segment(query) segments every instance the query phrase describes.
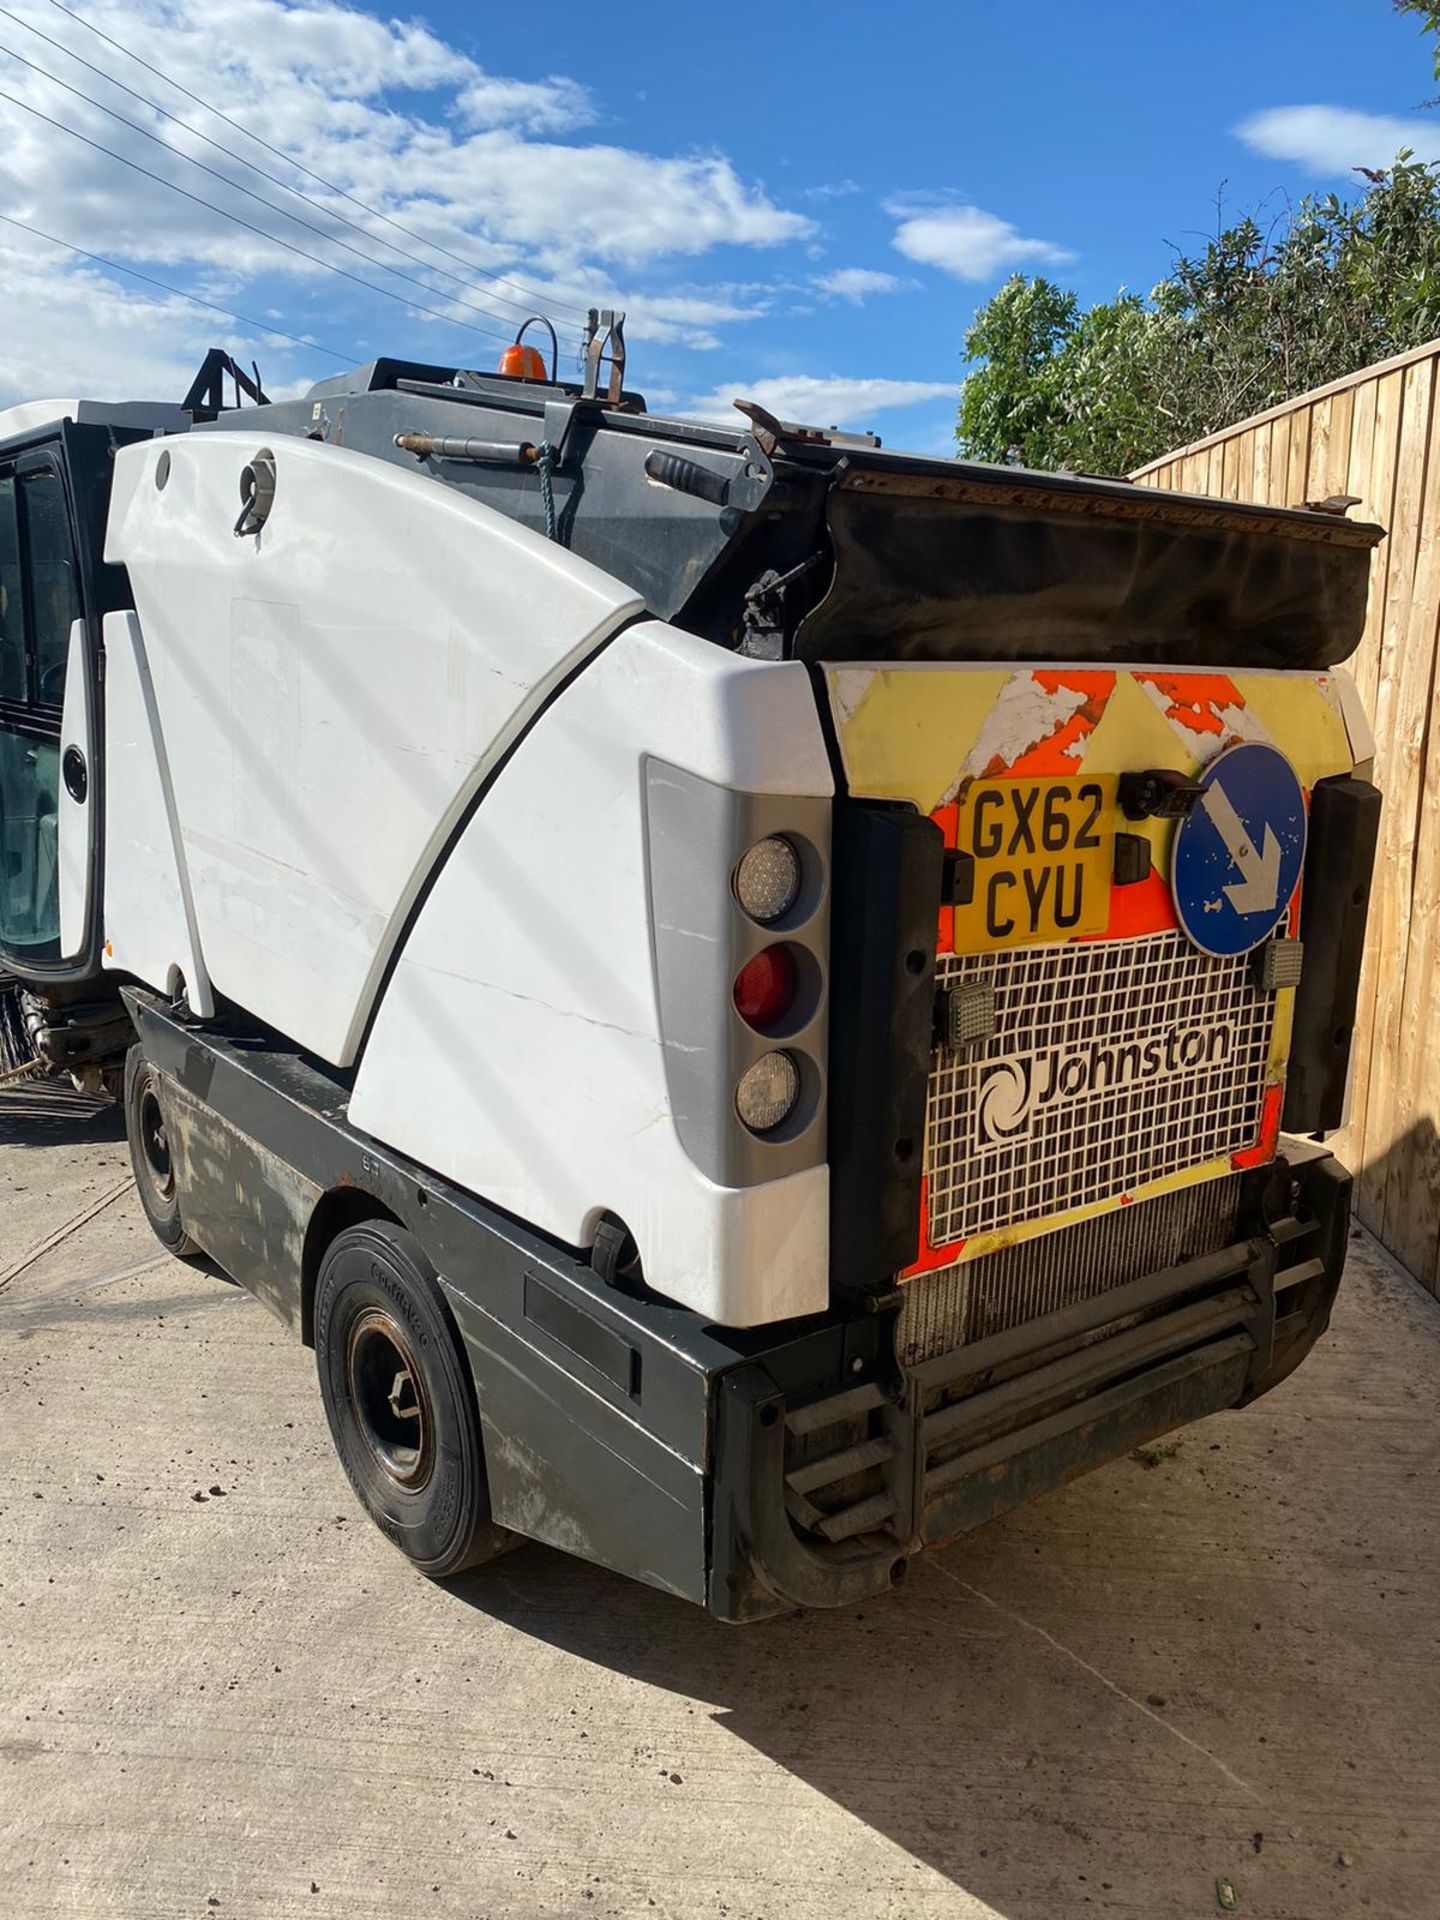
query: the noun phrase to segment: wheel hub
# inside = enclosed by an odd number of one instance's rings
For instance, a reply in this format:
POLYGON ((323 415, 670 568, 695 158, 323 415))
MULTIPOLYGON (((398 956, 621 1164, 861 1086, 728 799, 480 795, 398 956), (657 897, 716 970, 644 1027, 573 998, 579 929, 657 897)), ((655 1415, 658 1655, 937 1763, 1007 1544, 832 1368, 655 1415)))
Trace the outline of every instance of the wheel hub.
POLYGON ((175 1180, 173 1163, 164 1116, 153 1087, 146 1087, 141 1097, 139 1111, 139 1128, 140 1142, 146 1165, 159 1196, 168 1201, 174 1193, 175 1180))
POLYGON ((423 1377, 404 1330, 385 1309, 370 1306, 357 1316, 346 1343, 349 1393, 359 1429, 377 1465, 396 1487, 416 1493, 427 1484, 434 1466, 433 1417, 423 1377))

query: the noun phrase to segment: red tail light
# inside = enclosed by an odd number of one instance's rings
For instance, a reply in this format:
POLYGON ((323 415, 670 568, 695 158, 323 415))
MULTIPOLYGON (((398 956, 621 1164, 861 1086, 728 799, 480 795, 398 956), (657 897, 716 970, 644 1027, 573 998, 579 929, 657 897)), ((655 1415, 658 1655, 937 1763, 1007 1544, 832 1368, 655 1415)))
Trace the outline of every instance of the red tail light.
POLYGON ((735 1007, 747 1024, 762 1030, 773 1027, 790 1010, 796 995, 798 980, 796 961, 790 948, 785 945, 773 945, 754 955, 735 977, 733 993, 735 1007))

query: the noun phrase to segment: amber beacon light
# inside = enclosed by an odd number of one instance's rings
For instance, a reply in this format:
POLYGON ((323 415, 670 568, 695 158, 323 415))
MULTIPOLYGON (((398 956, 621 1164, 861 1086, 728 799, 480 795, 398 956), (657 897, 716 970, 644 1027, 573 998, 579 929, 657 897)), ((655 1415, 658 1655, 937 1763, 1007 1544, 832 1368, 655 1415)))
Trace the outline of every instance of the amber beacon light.
POLYGON ((514 342, 503 349, 499 360, 498 371, 503 375, 531 380, 555 382, 558 370, 558 341, 554 326, 545 316, 536 315, 529 318, 520 326, 514 342), (551 344, 551 362, 548 376, 541 351, 524 343, 525 332, 533 325, 540 325, 549 332, 551 344))

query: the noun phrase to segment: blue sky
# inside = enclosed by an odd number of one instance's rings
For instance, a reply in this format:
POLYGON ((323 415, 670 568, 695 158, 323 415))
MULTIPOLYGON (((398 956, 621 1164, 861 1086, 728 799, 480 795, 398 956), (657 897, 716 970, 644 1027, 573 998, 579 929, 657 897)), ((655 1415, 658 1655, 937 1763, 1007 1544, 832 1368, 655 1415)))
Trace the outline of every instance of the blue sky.
MULTIPOLYGON (((100 39, 50 0, 15 0, 0 23, 1 214, 270 325, 361 358, 379 352, 486 365, 534 287, 568 324, 593 294, 632 310, 631 381, 671 407, 714 411, 736 393, 756 394, 788 415, 878 428, 890 445, 948 447, 964 330, 974 310, 1012 270, 1048 272, 1089 299, 1153 284, 1172 255, 1215 228, 1217 192, 1231 213, 1354 182, 1354 163, 1385 164, 1402 138, 1440 157, 1440 114, 1418 108, 1433 87, 1427 42, 1381 0, 1179 8, 1102 0, 1087 7, 733 0, 726 7, 436 4, 411 14, 278 0, 78 0, 77 11, 118 45, 100 39), (215 203, 209 210, 74 139, 74 130, 215 203), (312 170, 308 177, 246 140, 250 128, 312 170), (291 252, 224 217, 229 211, 291 242, 291 252), (237 126, 215 120, 170 81, 231 113, 237 126), (391 289, 387 299, 338 276, 336 266, 391 289), (241 180, 296 218, 246 198, 241 180)), ((0 227, 0 286, 9 289, 0 400, 64 388, 171 394, 212 338, 256 354, 272 386, 293 391, 337 362, 193 307, 11 227, 0 227)))

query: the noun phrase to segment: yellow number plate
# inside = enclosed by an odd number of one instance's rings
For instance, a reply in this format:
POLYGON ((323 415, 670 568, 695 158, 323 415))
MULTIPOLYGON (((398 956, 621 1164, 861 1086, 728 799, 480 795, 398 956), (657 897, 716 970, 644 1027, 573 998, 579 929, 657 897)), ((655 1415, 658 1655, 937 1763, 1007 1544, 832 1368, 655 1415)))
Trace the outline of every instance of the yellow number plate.
POLYGON ((1057 780, 993 779, 974 781, 959 803, 956 847, 963 858, 958 862, 953 945, 958 953, 977 952, 1016 944, 1063 941, 1078 935, 1103 932, 1108 922, 1114 857, 1114 776, 1057 780), (968 878, 969 900, 963 899, 968 878))

